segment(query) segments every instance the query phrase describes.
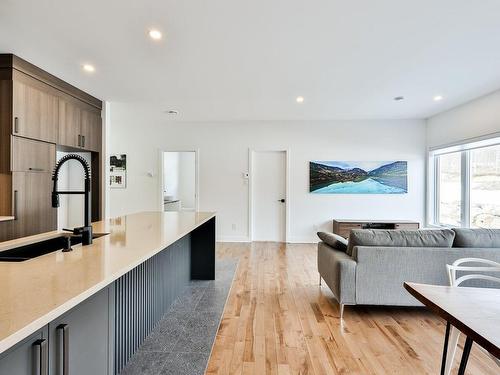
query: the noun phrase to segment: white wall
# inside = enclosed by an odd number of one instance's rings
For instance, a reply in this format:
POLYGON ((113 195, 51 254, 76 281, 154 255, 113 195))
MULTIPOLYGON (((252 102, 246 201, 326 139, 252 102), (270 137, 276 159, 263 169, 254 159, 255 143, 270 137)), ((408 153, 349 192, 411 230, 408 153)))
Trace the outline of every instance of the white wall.
POLYGON ((248 149, 288 149, 290 153, 290 236, 289 241, 316 241, 315 234, 316 229, 331 229, 331 218, 373 219, 408 219, 422 221, 424 217, 425 177, 425 150, 426 140, 425 121, 412 120, 362 121, 239 122, 207 123, 169 122, 164 114, 151 112, 145 107, 122 103, 110 103, 110 114, 109 153, 127 153, 127 189, 110 189, 110 215, 114 216, 139 211, 160 209, 160 184, 158 180, 160 150, 177 149, 199 149, 199 210, 218 212, 218 240, 248 240, 248 187, 241 174, 248 171, 248 149), (319 195, 309 194, 309 160, 407 160, 409 171, 409 193, 401 195, 319 195), (148 177, 147 171, 155 171, 154 177, 148 177))
POLYGON ((428 139, 428 147, 435 147, 444 145, 490 134, 500 132, 500 90, 488 95, 482 97, 460 106, 427 119, 428 139))

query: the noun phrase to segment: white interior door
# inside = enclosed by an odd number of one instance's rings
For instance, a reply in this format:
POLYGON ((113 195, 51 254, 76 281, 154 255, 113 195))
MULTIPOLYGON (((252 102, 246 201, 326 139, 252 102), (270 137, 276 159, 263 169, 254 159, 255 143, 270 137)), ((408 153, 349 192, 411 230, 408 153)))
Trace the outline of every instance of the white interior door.
POLYGON ((252 216, 253 226, 253 240, 258 241, 271 241, 282 242, 286 241, 286 155, 285 151, 256 151, 252 153, 252 201, 253 212, 252 216))

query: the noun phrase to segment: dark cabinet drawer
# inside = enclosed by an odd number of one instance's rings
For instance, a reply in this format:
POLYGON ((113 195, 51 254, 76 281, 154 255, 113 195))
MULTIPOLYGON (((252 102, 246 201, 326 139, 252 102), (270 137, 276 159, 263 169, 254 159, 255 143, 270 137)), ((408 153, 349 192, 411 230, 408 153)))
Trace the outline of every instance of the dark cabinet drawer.
POLYGON ((48 337, 47 328, 45 327, 30 336, 0 355, 0 375, 48 375, 48 337))
POLYGON ((110 374, 110 352, 110 340, 109 294, 109 288, 105 288, 69 311, 49 324, 50 343, 49 362, 50 373, 56 375, 63 375, 67 374, 76 375, 100 374, 105 375, 110 374))

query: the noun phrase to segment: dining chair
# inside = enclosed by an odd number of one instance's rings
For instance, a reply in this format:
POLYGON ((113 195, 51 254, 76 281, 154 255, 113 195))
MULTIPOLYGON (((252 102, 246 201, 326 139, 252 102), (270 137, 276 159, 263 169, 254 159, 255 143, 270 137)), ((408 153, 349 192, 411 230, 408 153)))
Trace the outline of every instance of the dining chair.
MULTIPOLYGON (((491 276, 485 273, 495 272, 500 273, 500 263, 482 258, 462 258, 457 260, 451 265, 446 265, 450 286, 457 287, 464 282, 468 280, 485 280, 500 284, 500 277, 491 276), (461 276, 457 277, 457 272, 461 272, 466 273, 461 276), (470 266, 463 265, 469 263, 475 264, 470 266)), ((441 375, 448 375, 450 374, 460 334, 460 331, 448 322, 446 327, 445 344, 443 352, 443 358, 441 371, 441 375)), ((500 360, 486 352, 496 363, 500 368, 500 360)))

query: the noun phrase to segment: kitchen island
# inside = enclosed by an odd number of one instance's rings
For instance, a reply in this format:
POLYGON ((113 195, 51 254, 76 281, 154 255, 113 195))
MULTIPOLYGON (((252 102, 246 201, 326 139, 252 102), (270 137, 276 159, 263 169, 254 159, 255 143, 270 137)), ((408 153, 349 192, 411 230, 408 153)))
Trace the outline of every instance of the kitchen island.
MULTIPOLYGON (((119 372, 175 299, 192 279, 215 279, 215 214, 198 212, 144 212, 92 223, 94 233, 110 233, 95 239, 89 246, 75 245, 70 252, 55 251, 23 262, 0 262, 0 374, 61 374, 106 374, 110 375, 119 372)), ((0 252, 19 246, 59 236, 61 232, 57 231, 0 243, 0 252)))

